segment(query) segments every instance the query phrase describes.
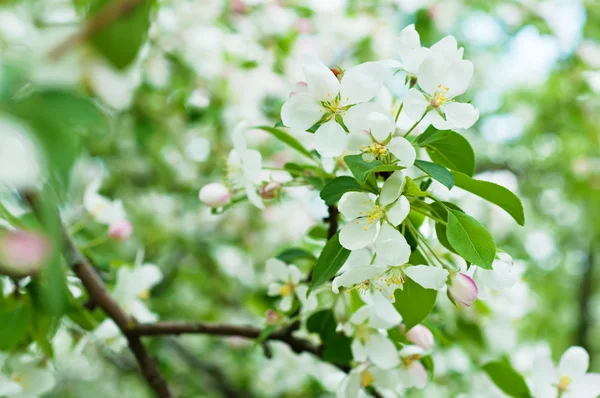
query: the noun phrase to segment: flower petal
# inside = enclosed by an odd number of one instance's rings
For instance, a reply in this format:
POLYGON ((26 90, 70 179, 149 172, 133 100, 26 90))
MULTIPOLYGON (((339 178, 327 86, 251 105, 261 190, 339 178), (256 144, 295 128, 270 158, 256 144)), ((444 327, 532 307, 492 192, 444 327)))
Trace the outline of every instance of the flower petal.
POLYGON ((279 304, 279 308, 283 311, 286 312, 290 310, 291 310, 294 298, 294 295, 289 295, 283 296, 279 304))
POLYGON ((563 394, 564 398, 597 398, 600 393, 600 374, 594 373, 589 373, 584 376, 580 379, 573 381, 573 383, 564 395, 563 394))
POLYGON ((403 100, 403 112, 411 119, 415 122, 421 119, 429 105, 429 103, 424 96, 419 90, 413 88, 408 91, 403 100))
POLYGON ((351 344, 351 349, 354 360, 358 362, 362 362, 367 360, 368 356, 368 348, 362 343, 360 339, 357 338, 353 339, 353 340, 351 344))
POLYGON ((349 222, 343 226, 340 232, 339 239, 342 246, 349 250, 355 250, 363 248, 372 243, 377 232, 377 223, 369 223, 366 218, 360 218, 349 222))
POLYGON ((479 116, 479 110, 474 107, 473 105, 465 103, 452 102, 442 107, 446 117, 446 120, 454 126, 453 128, 470 128, 478 120, 479 116))
POLYGON ((442 268, 424 265, 416 265, 405 268, 406 275, 421 286, 427 289, 440 289, 445 286, 448 275, 448 271, 442 268))
POLYGON ((447 86, 449 89, 445 96, 449 99, 456 97, 464 93, 468 87, 473 74, 474 68, 472 62, 465 60, 460 60, 449 65, 441 82, 442 86, 447 86))
POLYGON ((401 224, 405 220, 408 215, 410 211, 410 204, 408 200, 405 196, 400 196, 397 202, 392 205, 390 209, 388 209, 386 213, 388 221, 394 226, 401 224))
POLYGON ((589 355, 584 348, 577 346, 572 346, 563 354, 560 360, 558 368, 559 376, 567 376, 573 379, 583 377, 587 372, 589 365, 589 355))
POLYGON ((256 188, 250 181, 248 181, 245 186, 245 192, 248 199, 250 203, 251 203, 256 207, 260 209, 264 209, 264 205, 261 198, 260 197, 257 193, 256 188))
POLYGON ((373 212, 375 209, 375 204, 370 195, 360 192, 348 192, 341 197, 339 203, 339 210, 346 219, 351 220, 366 216, 368 212, 373 212))
POLYGON ((267 260, 266 264, 265 269, 267 275, 271 280, 276 281, 287 281, 289 277, 289 272, 287 264, 276 258, 272 258, 267 260))
POLYGON ((308 91, 313 95, 314 99, 321 101, 330 101, 336 97, 339 91, 340 84, 337 78, 330 69, 315 57, 310 56, 305 59, 302 65, 302 69, 304 73, 308 87, 308 91))
POLYGON ((437 110, 430 110, 426 116, 426 118, 436 129, 441 130, 450 130, 455 128, 454 124, 441 117, 437 110))
POLYGON ((371 315, 369 325, 375 328, 384 329, 388 329, 394 326, 399 325, 402 320, 401 316, 390 301, 380 292, 375 292, 370 296, 372 300, 371 315))
POLYGON ((318 128, 314 135, 315 148, 320 155, 324 157, 332 157, 341 155, 343 153, 345 146, 346 134, 343 128, 334 120, 330 120, 318 128))
POLYGON ((462 52, 458 52, 458 45, 456 39, 452 36, 446 36, 430 47, 431 51, 442 55, 447 63, 455 62, 462 58, 462 52), (460 56, 460 58, 457 57, 460 56))
POLYGON ((398 159, 398 163, 402 166, 407 168, 413 166, 416 159, 416 150, 408 140, 403 137, 398 136, 391 139, 389 143, 386 146, 389 151, 398 159))
POLYGON ((422 62, 430 53, 429 49, 421 47, 419 35, 414 26, 414 24, 412 24, 403 29, 400 34, 398 40, 399 54, 405 70, 411 74, 415 75, 419 72, 419 68, 422 62))
POLYGON ((407 263, 411 253, 411 248, 402 234, 396 229, 392 227, 387 223, 383 223, 375 243, 375 247, 377 255, 377 260, 383 259, 386 265, 393 265, 391 266, 402 265, 407 263))
POLYGON ((366 345, 366 350, 367 350, 369 359, 378 367, 384 369, 392 369, 400 364, 400 360, 394 343, 386 337, 378 333, 374 333, 369 336, 366 345))
POLYGON ((261 180, 262 157, 260 152, 256 150, 247 150, 241 153, 241 161, 243 169, 244 177, 248 180, 254 184, 260 184, 261 180))
POLYGON ((385 141, 389 136, 391 134, 395 132, 395 124, 393 120, 386 114, 378 112, 373 112, 368 115, 369 129, 374 138, 379 142, 385 141))
POLYGON ((359 131, 368 131, 370 127, 368 117, 370 113, 375 112, 385 113, 385 109, 381 106, 376 103, 372 102, 364 102, 366 103, 361 103, 350 108, 343 117, 344 123, 348 129, 351 133, 359 131))
POLYGON ((320 103, 312 97, 312 95, 305 93, 297 93, 289 98, 283 105, 281 111, 281 117, 284 125, 294 130, 305 131, 311 127, 320 120, 323 115, 323 109, 320 103))
POLYGON ((360 103, 369 101, 378 94, 385 80, 389 75, 388 71, 379 62, 367 62, 353 67, 345 72, 340 85, 340 94, 342 103, 347 105, 360 103))
POLYGON ((364 147, 368 147, 373 142, 368 132, 364 130, 360 131, 352 132, 346 136, 346 147, 348 151, 355 153, 359 153, 364 147))
POLYGON ((439 85, 444 86, 444 80, 447 76, 447 65, 442 55, 438 53, 433 53, 423 61, 419 69, 418 80, 419 85, 427 94, 432 95, 438 90, 439 85))
POLYGON ((352 372, 345 377, 344 377, 338 386, 336 392, 336 398, 359 398, 360 388, 360 373, 356 372, 352 372))
POLYGON ((332 286, 332 290, 335 294, 339 293, 339 287, 351 287, 355 285, 371 279, 375 278, 385 272, 386 268, 387 267, 383 267, 367 265, 359 268, 353 268, 336 277, 333 281, 332 286))
POLYGON ((381 206, 386 206, 392 203, 397 200, 400 196, 404 188, 406 179, 401 170, 397 170, 385 181, 382 187, 380 195, 379 202, 381 206))

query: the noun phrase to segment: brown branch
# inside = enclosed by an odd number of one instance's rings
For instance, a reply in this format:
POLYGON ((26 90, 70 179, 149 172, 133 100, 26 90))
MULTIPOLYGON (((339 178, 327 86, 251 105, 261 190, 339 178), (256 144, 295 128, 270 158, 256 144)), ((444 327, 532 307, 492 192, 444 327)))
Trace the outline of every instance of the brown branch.
POLYGON ((329 223, 328 233, 328 237, 329 239, 335 235, 337 231, 338 227, 338 216, 339 212, 338 208, 334 205, 329 205, 328 208, 329 215, 327 218, 323 219, 329 223))
MULTIPOLYGON (((143 376, 159 398, 169 398, 173 397, 164 379, 158 369, 156 362, 149 354, 137 333, 133 332, 136 323, 135 319, 125 313, 111 296, 107 292, 102 281, 93 267, 77 248, 64 227, 61 232, 66 245, 65 252, 66 256, 71 262, 73 271, 81 281, 92 301, 99 307, 114 321, 128 341, 129 347, 135 357, 143 376)), ((25 194, 25 198, 29 203, 39 219, 43 219, 37 195, 32 194, 25 194)))
POLYGON ((105 28, 121 18, 129 14, 144 2, 150 0, 117 0, 104 7, 101 11, 88 21, 82 29, 68 38, 52 50, 48 55, 48 60, 56 61, 72 48, 86 41, 89 37, 105 28))

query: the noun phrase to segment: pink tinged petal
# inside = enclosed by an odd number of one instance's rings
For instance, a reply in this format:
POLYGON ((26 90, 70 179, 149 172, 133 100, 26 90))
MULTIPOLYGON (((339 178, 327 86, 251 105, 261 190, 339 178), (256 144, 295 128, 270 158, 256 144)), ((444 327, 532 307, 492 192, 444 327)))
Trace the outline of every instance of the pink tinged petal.
POLYGON ((385 113, 386 111, 379 104, 372 102, 366 102, 351 107, 343 117, 344 123, 351 133, 362 131, 368 131, 370 128, 368 116, 373 112, 385 113))
POLYGON ((451 276, 451 283, 448 288, 448 293, 456 303, 465 306, 471 306, 477 298, 478 292, 477 286, 471 277, 462 273, 457 273, 451 276))
POLYGON ((305 131, 311 127, 321 119, 324 111, 320 103, 309 94, 305 93, 297 93, 285 102, 281 110, 281 117, 284 125, 294 130, 305 131))
POLYGON ((422 389, 426 387, 428 381, 428 377, 427 372, 425 368, 421 362, 415 361, 406 369, 409 375, 410 380, 413 387, 420 389, 422 389))
POLYGON ((584 348, 577 346, 572 346, 563 354, 560 360, 558 368, 559 376, 567 376, 573 379, 576 379, 584 376, 588 370, 589 364, 589 356, 587 352, 584 348))
POLYGON ((401 224, 405 220, 408 215, 410 211, 410 204, 408 200, 405 196, 400 196, 397 202, 392 205, 391 208, 386 211, 387 218, 390 223, 394 226, 401 224))
POLYGON ((441 107, 446 116, 446 120, 454 126, 454 128, 470 128, 478 120, 479 116, 479 110, 470 104, 453 102, 441 107))
POLYGON ((441 130, 450 130, 456 128, 453 123, 443 119, 440 115, 437 110, 430 110, 427 115, 426 118, 436 129, 441 130))
POLYGON ((368 147, 373 142, 368 132, 363 130, 364 131, 360 131, 352 132, 346 136, 346 147, 349 151, 354 152, 360 152, 364 147, 368 147))
POLYGON ((421 119, 426 110, 429 105, 429 103, 424 96, 419 90, 412 88, 407 93, 404 98, 403 103, 403 111, 414 123, 421 119))
POLYGON ((407 168, 413 166, 416 159, 416 150, 408 140, 403 137, 398 137, 391 138, 390 142, 386 146, 389 151, 398 159, 398 163, 402 166, 407 168))
POLYGON ((324 157, 332 157, 341 155, 345 148, 346 133, 342 127, 338 123, 333 120, 330 120, 318 128, 314 135, 315 148, 320 155, 324 157))
POLYGON ((377 223, 368 223, 366 218, 360 218, 349 222, 343 226, 340 232, 339 239, 342 246, 349 250, 355 250, 363 248, 372 243, 377 232, 377 223))
POLYGON ((302 67, 308 87, 308 91, 313 95, 313 98, 319 101, 330 101, 336 97, 339 91, 340 84, 337 78, 330 69, 315 57, 310 56, 303 62, 302 67))
POLYGON ((366 345, 366 350, 367 350, 369 359, 378 367, 384 369, 392 369, 400 364, 400 360, 394 343, 386 337, 378 333, 374 333, 369 336, 366 345))
POLYGON ((12 230, 0 237, 0 264, 2 264, 0 270, 14 277, 23 277, 36 273, 47 260, 51 252, 51 245, 47 237, 39 233, 20 230, 12 230))
POLYGON ((383 85, 384 81, 389 76, 386 70, 379 62, 367 62, 353 67, 346 71, 341 82, 340 90, 341 102, 346 105, 367 102, 377 95, 383 85))
MULTIPOLYGON (((109 228, 108 235, 111 239, 118 241, 124 241, 128 240, 131 236, 133 231, 133 226, 128 220, 124 219, 111 224, 110 224, 109 228)), ((228 191, 226 195, 229 195, 228 191)))
POLYGON ((448 275, 448 271, 442 268, 424 265, 416 265, 405 268, 406 275, 421 286, 427 289, 440 289, 445 286, 448 275))
POLYGON ((438 53, 433 53, 423 61, 419 69, 418 80, 419 85, 427 94, 432 95, 439 89, 439 85, 444 86, 444 80, 447 76, 447 70, 446 63, 442 55, 438 53))
POLYGON ((392 227, 387 223, 383 223, 375 243, 375 248, 377 255, 377 260, 383 260, 388 265, 402 265, 408 262, 411 252, 410 246, 402 234, 396 229, 392 227))
POLYGON ((443 79, 442 86, 447 86, 449 89, 446 94, 446 98, 451 99, 464 93, 468 87, 473 74, 474 68, 473 64, 470 61, 464 60, 453 63, 448 67, 444 78, 443 79))
POLYGON ((369 213, 375 211, 376 207, 374 201, 371 196, 365 193, 355 192, 348 192, 343 195, 339 202, 339 210, 346 219, 351 220, 361 217, 365 217, 369 213))
POLYGON ((339 294, 339 287, 351 287, 355 285, 363 282, 377 277, 383 273, 387 269, 384 267, 380 267, 367 265, 359 268, 355 268, 351 269, 336 277, 333 281, 332 286, 332 290, 335 294, 339 294))
POLYGON ((391 134, 395 132, 395 124, 393 120, 386 114, 378 112, 373 112, 368 115, 369 129, 376 141, 381 142, 385 141, 389 136, 391 134))
POLYGON ((419 324, 409 330, 406 334, 408 341, 419 346, 425 350, 428 350, 432 348, 434 344, 434 337, 431 331, 423 325, 419 324))
POLYGON ((405 185, 405 177, 401 170, 396 170, 385 182, 381 190, 379 201, 381 206, 386 206, 392 203, 397 200, 400 196, 402 192, 405 185))

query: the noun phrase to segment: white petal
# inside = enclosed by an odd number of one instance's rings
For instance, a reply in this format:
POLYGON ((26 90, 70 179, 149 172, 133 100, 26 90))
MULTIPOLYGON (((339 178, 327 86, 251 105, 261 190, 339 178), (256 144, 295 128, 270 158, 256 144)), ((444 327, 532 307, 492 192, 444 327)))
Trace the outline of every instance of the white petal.
POLYGON ((338 123, 333 120, 330 120, 318 128, 314 135, 315 148, 320 155, 326 157, 332 157, 341 155, 345 148, 346 133, 342 127, 338 123))
POLYGON ((0 375, 0 396, 9 396, 16 395, 23 392, 23 388, 20 384, 15 382, 11 379, 3 375, 0 375))
POLYGON ((458 45, 456 39, 452 36, 446 36, 430 47, 431 51, 441 54, 448 63, 457 61, 458 51, 458 45))
POLYGON ((351 68, 345 72, 341 82, 340 91, 341 100, 343 104, 355 104, 368 101, 377 95, 388 75, 387 69, 377 62, 367 62, 351 68))
POLYGON ((315 57, 307 57, 307 59, 303 62, 302 67, 308 87, 309 92, 313 94, 314 98, 321 101, 330 101, 336 97, 339 91, 340 84, 337 78, 330 69, 315 57))
POLYGON ((350 151, 356 153, 360 152, 364 147, 368 147, 373 142, 368 132, 364 130, 360 131, 352 132, 346 136, 346 148, 350 151))
POLYGON ((419 85, 427 94, 432 95, 438 90, 438 86, 440 85, 444 86, 444 80, 447 76, 447 66, 442 55, 438 53, 433 53, 423 61, 419 69, 418 80, 419 85))
POLYGON ((234 128, 232 135, 232 140, 235 150, 239 153, 243 153, 247 150, 246 138, 245 134, 248 127, 247 123, 244 121, 240 121, 234 128))
POLYGON ((310 128, 321 119, 324 111, 320 103, 309 94, 304 93, 304 94, 299 93, 290 97, 283 105, 281 111, 281 117, 284 125, 294 130, 304 131, 310 128))
POLYGON ((375 292, 371 295, 373 311, 371 315, 370 324, 373 328, 388 329, 401 323, 402 318, 391 302, 380 292, 375 292))
POLYGON ((368 354, 368 350, 366 346, 357 338, 356 338, 352 341, 351 345, 351 349, 354 360, 358 362, 362 362, 367 360, 368 354))
POLYGON ((403 111, 414 123, 421 119, 429 105, 429 103, 424 96, 419 90, 413 88, 408 91, 403 100, 403 111))
POLYGON ((381 206, 386 206, 392 203, 397 200, 400 196, 404 188, 406 179, 401 170, 397 170, 385 181, 382 187, 379 200, 381 206))
POLYGON ((425 368, 421 362, 415 361, 405 370, 408 372, 411 383, 412 386, 419 389, 425 388, 427 384, 428 378, 427 372, 425 368))
POLYGON ((262 157, 259 151, 255 150, 247 150, 241 154, 241 159, 244 176, 245 178, 254 184, 259 184, 261 181, 261 177, 262 157))
POLYGON ((272 258, 267 260, 265 268, 267 275, 273 280, 282 281, 286 282, 289 276, 289 272, 287 264, 276 258, 272 258))
POLYGON ((408 200, 405 196, 400 196, 397 202, 393 204, 391 208, 387 210, 386 214, 389 221, 394 227, 400 224, 405 220, 408 215, 410 211, 410 204, 408 200))
POLYGON ((346 219, 351 220, 361 217, 365 217, 367 213, 372 212, 376 209, 375 204, 371 196, 365 193, 357 192, 348 192, 342 196, 339 202, 339 210, 346 219))
POLYGON ((430 50, 426 48, 421 47, 419 34, 415 29, 414 25, 409 25, 401 31, 398 41, 399 53, 401 59, 405 70, 414 75, 418 73, 420 65, 425 58, 430 54, 430 50))
POLYGON ((492 265, 493 270, 488 270, 480 268, 477 268, 475 274, 477 284, 481 283, 487 287, 496 290, 506 289, 515 285, 517 281, 518 277, 516 272, 513 272, 512 267, 496 259, 492 265))
POLYGON ((332 291, 337 294, 340 287, 351 287, 355 285, 371 279, 375 278, 387 270, 385 267, 381 267, 375 266, 368 265, 358 268, 353 268, 336 277, 333 281, 332 286, 332 291))
POLYGON ((336 391, 336 398, 358 398, 360 391, 360 373, 351 372, 348 376, 344 377, 340 383, 336 391))
POLYGON ((453 123, 443 119, 436 110, 430 110, 426 116, 426 118, 436 129, 441 130, 450 130, 456 128, 453 123))
POLYGON ((366 349, 371 360, 377 367, 384 369, 390 369, 398 366, 400 362, 396 348, 393 342, 386 337, 378 333, 375 333, 370 335, 366 345, 366 349))
POLYGON ((589 366, 589 356, 587 352, 584 348, 577 346, 571 346, 562 356, 558 368, 559 376, 568 376, 573 379, 581 377, 586 373, 589 366))
POLYGON ((371 314, 371 312, 372 308, 370 306, 366 305, 361 307, 357 310, 352 315, 349 320, 350 323, 354 325, 359 325, 364 323, 368 319, 371 314))
POLYGON ((470 128, 478 120, 479 116, 479 110, 474 107, 472 104, 453 102, 441 107, 445 115, 448 122, 453 124, 454 128, 470 128))
POLYGON ((291 295, 283 296, 281 300, 279 306, 280 309, 285 312, 289 311, 292 307, 294 296, 290 294, 291 295))
POLYGON ((421 286, 427 289, 440 289, 445 286, 448 275, 448 271, 442 268, 432 266, 420 265, 407 267, 405 270, 406 275, 421 286))
POLYGON ((267 295, 270 296, 277 296, 281 295, 281 290, 282 284, 276 282, 274 283, 269 284, 267 291, 267 295))
POLYGON ((390 141, 386 146, 389 151, 398 159, 398 163, 402 166, 407 168, 413 166, 416 159, 416 153, 415 149, 409 141, 403 137, 398 136, 391 139, 390 141))
POLYGON ((378 112, 373 112, 368 115, 369 129, 374 138, 379 142, 383 142, 388 138, 390 134, 395 132, 395 122, 386 114, 378 112))
POLYGON ((378 261, 383 260, 388 265, 402 265, 408 262, 411 252, 410 246, 402 234, 396 229, 392 227, 387 223, 383 223, 375 243, 375 247, 378 261))
POLYGON ((467 60, 460 60, 462 61, 455 62, 448 66, 442 81, 439 82, 444 86, 447 86, 449 89, 446 96, 449 100, 464 93, 468 87, 473 74, 474 68, 473 64, 467 60))
POLYGON ((573 384, 569 386, 568 390, 563 396, 566 398, 597 398, 600 394, 600 374, 594 373, 589 373, 584 376, 580 379, 573 381, 573 384))
POLYGON ((365 102, 351 107, 343 117, 344 123, 350 132, 364 131, 368 131, 370 127, 368 117, 370 113, 375 112, 386 113, 385 109, 376 103, 372 102, 365 102))
POLYGON ((295 285, 299 283, 303 277, 303 273, 294 265, 289 265, 288 268, 289 277, 288 277, 290 282, 291 282, 295 285))
POLYGON ((138 288, 139 292, 150 289, 160 282, 163 276, 161 270, 157 265, 153 264, 144 264, 134 269, 135 273, 135 283, 138 288))
POLYGON ((251 203, 256 207, 260 209, 264 209, 264 205, 260 197, 257 193, 255 186, 249 181, 248 180, 245 186, 245 192, 248 199, 250 203, 251 203))
POLYGON ((339 237, 340 244, 347 249, 351 250, 355 250, 363 248, 372 243, 377 232, 377 224, 373 223, 371 224, 367 222, 366 218, 361 218, 349 222, 342 227, 339 237))
POLYGON ((342 269, 344 268, 347 270, 360 267, 363 267, 370 264, 372 256, 371 252, 367 249, 356 250, 352 251, 342 269))

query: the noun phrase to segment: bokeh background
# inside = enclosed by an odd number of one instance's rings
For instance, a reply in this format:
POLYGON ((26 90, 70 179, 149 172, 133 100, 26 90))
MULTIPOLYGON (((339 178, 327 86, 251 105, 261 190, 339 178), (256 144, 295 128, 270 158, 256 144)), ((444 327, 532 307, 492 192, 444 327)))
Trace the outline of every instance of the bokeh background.
MULTIPOLYGON (((79 28, 87 0, 0 1, 0 63, 16 65, 37 85, 65 88, 94 98, 106 116, 99 127, 84 133, 63 212, 72 226, 82 217, 82 193, 89 182, 102 177, 104 195, 122 199, 135 228, 133 238, 125 244, 102 246, 87 251, 109 282, 120 263, 132 263, 137 256, 160 266, 164 277, 146 304, 163 319, 213 320, 264 325, 264 313, 271 305, 262 276, 265 260, 289 246, 317 249, 323 242, 306 237, 311 228, 320 225, 327 212, 317 193, 302 186, 285 190, 286 200, 271 202, 262 214, 246 203, 215 215, 197 201, 198 190, 207 183, 222 180, 234 124, 243 119, 251 125, 274 125, 292 85, 302 77, 299 64, 305 52, 315 53, 326 65, 347 67, 375 59, 398 58, 396 39, 402 28, 414 22, 425 47, 448 35, 454 35, 475 67, 475 77, 466 95, 481 112, 480 122, 464 133, 476 149, 478 178, 498 182, 519 194, 525 205, 527 223, 521 228, 500 210, 477 199, 450 195, 490 229, 499 246, 516 258, 528 288, 497 305, 506 315, 502 322, 464 323, 464 345, 485 346, 496 353, 529 356, 522 348, 548 343, 556 360, 569 345, 582 345, 590 351, 593 370, 600 371, 600 287, 600 95, 600 2, 593 0, 470 0, 361 0, 160 0, 152 7, 150 32, 134 64, 120 71, 87 45, 75 47, 54 63, 47 60, 47 52, 79 28)), ((148 340, 181 397, 289 397, 328 396, 324 369, 310 357, 297 357, 283 346, 274 345, 274 357, 268 360, 252 341, 192 336, 148 340)), ((64 366, 59 387, 47 397, 115 396, 142 397, 149 395, 129 354, 113 354, 99 347, 81 363, 75 363, 70 340, 54 344, 64 348, 64 366)), ((428 397, 464 394, 466 359, 454 351, 435 360, 441 388, 411 395, 428 397)), ((266 165, 277 168, 297 155, 260 131, 251 131, 250 145, 261 150, 266 165)), ((77 235, 80 241, 92 239, 97 231, 88 227, 77 235)), ((0 116, 1 129, 16 128, 13 120, 0 116)), ((1 200, 8 208, 17 201, 6 191, 1 200)), ((310 134, 296 134, 310 146, 310 134)), ((11 165, 5 157, 0 167, 11 165)))

